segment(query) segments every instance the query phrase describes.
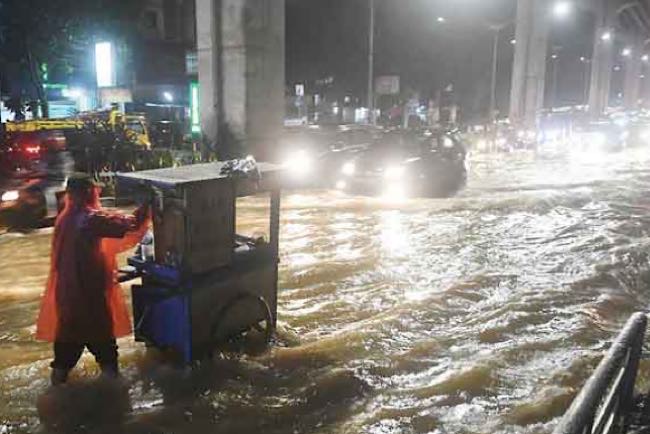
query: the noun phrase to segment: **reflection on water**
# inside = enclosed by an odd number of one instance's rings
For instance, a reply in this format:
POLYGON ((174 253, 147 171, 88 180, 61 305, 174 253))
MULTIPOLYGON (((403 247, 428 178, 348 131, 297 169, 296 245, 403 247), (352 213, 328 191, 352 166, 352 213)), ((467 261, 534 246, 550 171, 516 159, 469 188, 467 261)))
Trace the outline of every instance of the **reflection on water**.
MULTIPOLYGON (((226 356, 193 370, 173 370, 130 339, 120 341, 123 385, 107 385, 92 379, 98 370, 87 356, 66 390, 47 392, 49 346, 32 341, 39 296, 47 272, 50 231, 0 237, 0 383, 0 432, 32 432, 40 426, 46 431, 59 432, 197 433, 549 433, 619 327, 634 310, 645 309, 650 299, 648 253, 650 245, 650 153, 634 152, 601 158, 540 160, 519 156, 496 156, 473 160, 468 189, 455 199, 391 202, 318 191, 286 195, 283 202, 278 345, 262 356, 226 356)), ((268 209, 256 201, 245 201, 242 228, 252 233, 258 232, 268 209)), ((649 365, 642 365, 641 383, 650 384, 649 365)))

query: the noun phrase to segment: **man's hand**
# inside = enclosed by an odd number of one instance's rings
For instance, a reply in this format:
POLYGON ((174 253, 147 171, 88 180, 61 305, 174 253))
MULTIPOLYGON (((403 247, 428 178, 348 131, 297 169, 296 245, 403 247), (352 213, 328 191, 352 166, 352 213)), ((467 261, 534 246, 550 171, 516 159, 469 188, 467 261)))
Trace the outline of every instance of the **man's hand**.
POLYGON ((134 193, 134 199, 138 206, 145 206, 148 208, 151 204, 154 198, 154 194, 153 190, 150 186, 146 185, 140 185, 134 193))

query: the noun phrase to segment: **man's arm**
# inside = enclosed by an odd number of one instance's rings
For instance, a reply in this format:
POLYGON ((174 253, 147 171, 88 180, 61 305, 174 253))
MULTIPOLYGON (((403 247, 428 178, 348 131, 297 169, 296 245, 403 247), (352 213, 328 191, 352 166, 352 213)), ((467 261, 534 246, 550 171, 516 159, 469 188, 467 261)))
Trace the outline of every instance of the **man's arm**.
POLYGON ((103 211, 95 211, 90 214, 84 228, 95 236, 102 238, 122 238, 126 236, 128 232, 138 231, 147 219, 148 211, 148 206, 144 205, 134 211, 133 215, 124 215, 115 213, 111 213, 103 211))
POLYGON ((148 205, 143 205, 136 210, 132 215, 125 215, 113 214, 102 212, 93 213, 89 218, 88 223, 88 230, 94 235, 102 238, 102 245, 104 250, 110 254, 115 254, 126 251, 136 246, 144 236, 150 225, 150 214, 148 205))

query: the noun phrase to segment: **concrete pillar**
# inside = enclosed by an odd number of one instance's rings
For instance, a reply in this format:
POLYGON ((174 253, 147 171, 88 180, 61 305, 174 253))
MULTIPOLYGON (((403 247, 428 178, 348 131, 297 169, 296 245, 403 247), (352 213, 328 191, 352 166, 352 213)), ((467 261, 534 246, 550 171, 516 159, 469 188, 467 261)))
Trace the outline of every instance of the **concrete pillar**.
POLYGON ((615 7, 616 3, 609 0, 597 0, 595 5, 596 17, 596 27, 594 37, 594 44, 592 61, 590 91, 589 96, 589 113, 594 119, 602 116, 609 104, 610 90, 615 48, 614 41, 614 23, 616 15, 615 7), (603 37, 608 34, 611 38, 603 37))
POLYGON ((624 98, 624 107, 629 110, 636 110, 639 106, 639 101, 641 94, 641 77, 643 70, 641 61, 644 40, 640 34, 635 34, 632 40, 632 44, 630 45, 631 53, 625 60, 624 98))
POLYGON ((218 142, 219 107, 218 103, 220 84, 219 65, 220 17, 220 11, 217 5, 217 0, 196 0, 196 29, 199 85, 200 93, 199 97, 201 130, 204 142, 210 147, 215 148, 218 142))
POLYGON ((278 139, 281 132, 284 111, 285 15, 285 0, 197 0, 197 31, 199 62, 199 76, 201 91, 202 126, 208 142, 217 144, 217 148, 226 156, 250 153, 261 159, 267 158, 278 139))
POLYGON ((538 111, 543 108, 546 70, 546 61, 549 30, 548 3, 544 0, 517 0, 517 18, 516 41, 511 93, 510 117, 512 122, 526 128, 535 128, 538 111))

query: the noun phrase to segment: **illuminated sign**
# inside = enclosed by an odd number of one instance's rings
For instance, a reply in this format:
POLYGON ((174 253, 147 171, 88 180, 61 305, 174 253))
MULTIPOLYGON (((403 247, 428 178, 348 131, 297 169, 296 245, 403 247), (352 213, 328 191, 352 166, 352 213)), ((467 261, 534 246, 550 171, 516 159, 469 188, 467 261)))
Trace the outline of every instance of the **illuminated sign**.
POLYGON ((200 133, 201 131, 200 123, 199 90, 199 84, 196 82, 191 82, 190 87, 190 99, 191 129, 192 133, 200 133))
POLYGON ((100 42, 95 45, 95 59, 96 71, 97 87, 101 88, 104 87, 112 87, 116 85, 113 47, 110 42, 100 42))

